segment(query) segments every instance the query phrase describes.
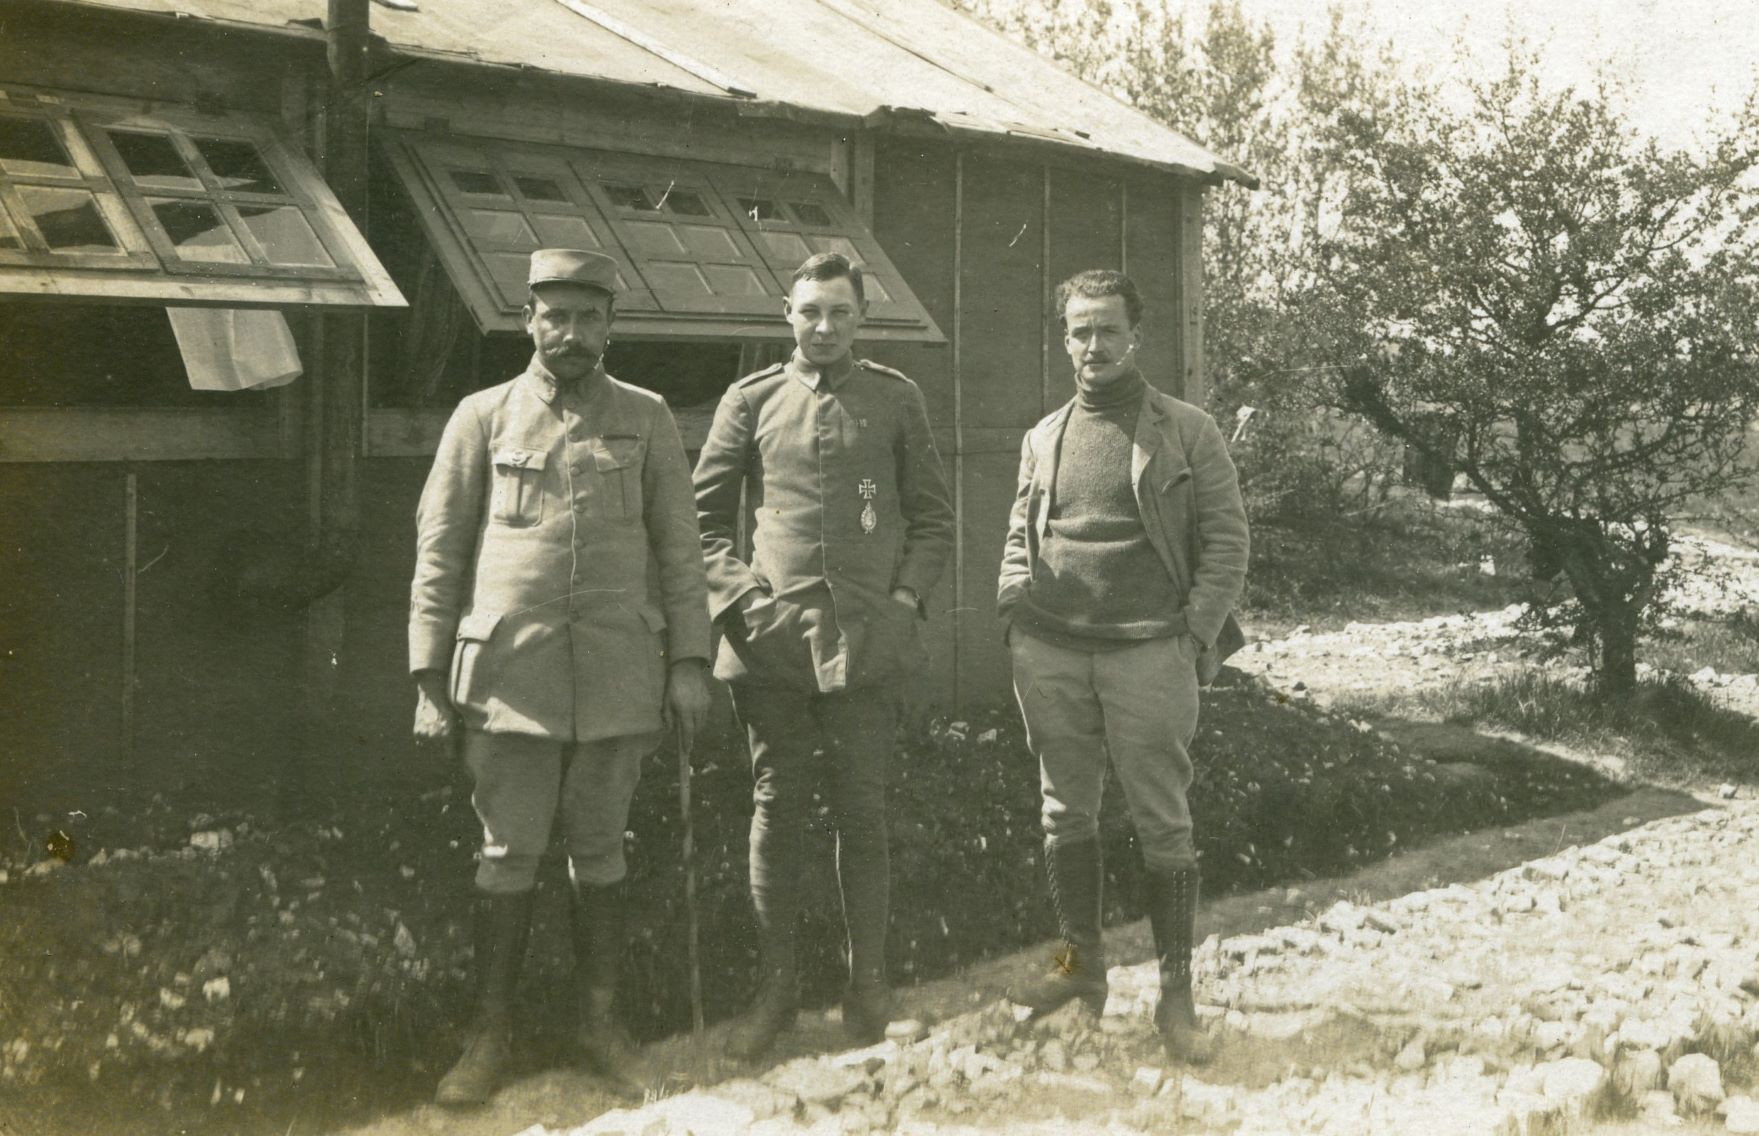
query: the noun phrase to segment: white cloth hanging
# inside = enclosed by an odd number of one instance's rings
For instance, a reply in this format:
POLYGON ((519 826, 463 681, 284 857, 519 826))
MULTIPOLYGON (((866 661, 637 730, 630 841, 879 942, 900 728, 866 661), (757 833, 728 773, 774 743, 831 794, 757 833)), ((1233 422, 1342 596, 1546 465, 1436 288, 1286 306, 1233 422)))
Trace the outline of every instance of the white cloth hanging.
POLYGON ((292 333, 282 313, 268 309, 223 309, 174 307, 166 309, 184 361, 188 379, 193 389, 227 391, 272 388, 288 384, 304 372, 292 333))

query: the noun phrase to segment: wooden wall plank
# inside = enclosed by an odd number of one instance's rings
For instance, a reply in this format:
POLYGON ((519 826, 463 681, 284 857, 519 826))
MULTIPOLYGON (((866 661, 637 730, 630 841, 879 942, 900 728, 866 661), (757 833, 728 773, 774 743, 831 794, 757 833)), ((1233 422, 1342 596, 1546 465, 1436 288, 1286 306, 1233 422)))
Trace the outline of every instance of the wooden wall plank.
POLYGON ((0 463, 149 461, 294 457, 295 451, 286 446, 280 419, 273 407, 244 411, 98 407, 74 408, 11 408, 0 411, 0 463))

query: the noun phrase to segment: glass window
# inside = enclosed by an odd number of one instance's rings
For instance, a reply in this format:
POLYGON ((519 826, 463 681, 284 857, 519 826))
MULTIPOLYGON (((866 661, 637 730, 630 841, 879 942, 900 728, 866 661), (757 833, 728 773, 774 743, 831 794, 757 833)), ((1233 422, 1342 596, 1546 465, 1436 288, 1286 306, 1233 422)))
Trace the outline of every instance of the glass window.
POLYGON ((50 250, 61 252, 102 252, 114 250, 118 247, 114 236, 99 211, 93 194, 83 190, 42 186, 27 185, 18 187, 18 192, 29 219, 36 227, 50 250))
POLYGON ((201 189, 201 183, 178 152, 170 137, 160 134, 149 134, 126 131, 110 131, 109 135, 128 172, 136 182, 158 188, 201 189))
POLYGON ((162 306, 167 301, 239 307, 402 305, 398 290, 309 162, 278 139, 272 127, 247 116, 204 113, 101 96, 53 92, 50 98, 25 88, 0 86, 0 104, 15 108, 0 116, 0 296, 57 294, 93 300, 162 306))
POLYGON ((196 148, 215 176, 220 188, 243 193, 280 194, 284 191, 266 165, 256 147, 248 141, 216 138, 196 138, 196 148))
POLYGON ((0 168, 9 174, 45 177, 78 177, 78 172, 49 123, 41 119, 0 116, 0 168))
POLYGON ((514 181, 521 194, 529 200, 548 202, 568 202, 569 198, 558 183, 550 179, 532 176, 515 176, 514 181))
POLYGON ((268 261, 275 265, 328 267, 335 264, 310 224, 297 208, 290 206, 258 205, 238 205, 238 212, 243 224, 261 246, 268 261))
POLYGON ((780 310, 792 271, 825 240, 859 252, 857 259, 886 272, 885 303, 870 321, 875 337, 937 342, 943 338, 827 177, 795 170, 782 175, 746 167, 542 145, 386 130, 386 152, 414 206, 410 216, 425 229, 456 292, 483 331, 519 333, 528 251, 541 245, 599 249, 616 260, 624 287, 617 298, 618 325, 627 334, 677 338, 775 339, 788 333, 780 310), (506 171, 520 195, 494 206, 457 186, 444 172, 462 169, 506 171))
POLYGON ((205 202, 186 199, 149 199, 150 206, 182 258, 196 261, 228 263, 249 263, 249 258, 215 207, 205 202))
POLYGON ((473 170, 451 170, 450 174, 452 181, 460 191, 471 194, 502 197, 506 195, 498 180, 492 173, 473 170))
POLYGON ((621 208, 645 212, 658 210, 658 206, 649 195, 645 187, 638 185, 616 184, 608 184, 603 187, 613 203, 621 208))

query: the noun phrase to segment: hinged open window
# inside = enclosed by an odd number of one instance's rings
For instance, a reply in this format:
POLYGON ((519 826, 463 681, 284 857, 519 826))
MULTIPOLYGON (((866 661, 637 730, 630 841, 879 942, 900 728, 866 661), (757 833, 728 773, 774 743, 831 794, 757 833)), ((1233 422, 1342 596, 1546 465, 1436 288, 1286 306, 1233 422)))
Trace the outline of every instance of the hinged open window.
POLYGON ((297 305, 400 306, 405 301, 315 169, 263 122, 243 115, 211 114, 0 86, 0 294, 84 298, 115 302, 242 307, 297 305))
POLYGON ((788 335, 781 308, 793 270, 812 253, 838 250, 863 267, 870 307, 863 338, 942 342, 944 337, 832 182, 820 173, 786 172, 530 144, 398 133, 387 144, 388 152, 456 288, 483 331, 520 331, 529 253, 542 246, 601 250, 618 261, 623 289, 618 299, 618 325, 631 333, 656 338, 774 338, 788 335))

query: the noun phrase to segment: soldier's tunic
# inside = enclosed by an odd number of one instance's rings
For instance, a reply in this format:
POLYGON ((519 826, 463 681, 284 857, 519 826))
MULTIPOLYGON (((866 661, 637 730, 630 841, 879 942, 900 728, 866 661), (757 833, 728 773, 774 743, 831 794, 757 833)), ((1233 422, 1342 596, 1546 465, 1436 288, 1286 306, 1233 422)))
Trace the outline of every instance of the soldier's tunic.
POLYGON ((546 842, 558 791, 575 867, 620 879, 623 819, 641 755, 657 744, 669 661, 709 655, 710 637, 701 554, 687 461, 671 414, 660 397, 597 372, 578 383, 559 385, 535 357, 524 375, 463 399, 443 435, 417 511, 417 553, 409 627, 410 668, 449 671, 451 698, 466 728, 465 756, 477 778, 476 802, 485 825, 485 871, 496 862, 519 861, 517 885, 546 842), (594 747, 581 785, 556 785, 554 776, 509 772, 562 766, 576 745, 594 747))
POLYGON ((853 689, 895 677, 922 653, 915 618, 889 595, 902 585, 926 598, 945 565, 952 543, 953 513, 920 390, 899 372, 850 357, 824 374, 797 357, 738 381, 724 396, 697 465, 695 480, 713 615, 718 621, 753 587, 769 596, 754 614, 750 636, 729 635, 720 647, 714 673, 725 680, 825 692, 853 689), (741 558, 735 544, 742 485, 753 517, 750 559, 741 558))
POLYGON ((767 967, 778 973, 790 970, 798 874, 798 838, 817 776, 814 750, 822 745, 839 845, 838 865, 850 934, 851 966, 858 981, 873 981, 883 962, 889 872, 883 796, 894 731, 896 680, 923 657, 916 612, 889 597, 901 585, 927 598, 951 550, 954 516, 920 390, 899 372, 850 357, 821 370, 796 353, 791 362, 750 375, 727 390, 697 464, 695 480, 713 614, 724 632, 714 672, 732 685, 736 707, 747 728, 755 773, 750 872, 767 967), (753 520, 748 558, 736 545, 743 489, 753 520), (741 615, 740 598, 755 589, 760 594, 741 615))

